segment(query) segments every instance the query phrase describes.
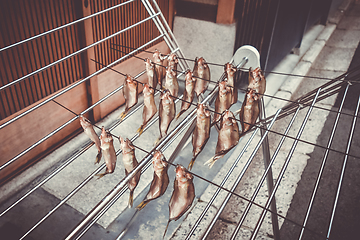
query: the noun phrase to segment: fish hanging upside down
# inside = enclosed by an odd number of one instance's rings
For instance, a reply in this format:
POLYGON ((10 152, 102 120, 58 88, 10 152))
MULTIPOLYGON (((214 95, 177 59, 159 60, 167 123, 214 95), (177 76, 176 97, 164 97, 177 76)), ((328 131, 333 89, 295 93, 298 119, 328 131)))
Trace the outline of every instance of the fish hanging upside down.
POLYGON ((226 110, 230 108, 232 99, 231 88, 227 86, 227 82, 225 81, 223 81, 219 83, 219 90, 215 103, 215 112, 213 123, 215 123, 220 120, 221 116, 220 114, 221 114, 226 110))
POLYGON ((194 98, 194 89, 196 81, 196 78, 194 78, 191 71, 189 69, 186 73, 185 78, 185 90, 183 94, 181 109, 179 113, 177 114, 176 119, 178 119, 181 115, 183 113, 190 107, 192 102, 194 98))
POLYGON ((126 107, 124 112, 120 114, 119 119, 120 117, 122 121, 124 119, 128 112, 131 108, 132 107, 137 104, 138 100, 138 82, 129 75, 126 75, 126 78, 123 85, 123 95, 125 99, 126 103, 126 107))
POLYGON ((157 77, 154 64, 149 58, 146 58, 145 60, 146 72, 148 80, 148 84, 150 87, 151 88, 155 89, 157 85, 157 77))
POLYGON ((89 120, 87 119, 82 115, 80 115, 80 123, 85 133, 95 144, 98 151, 98 153, 96 157, 95 163, 99 163, 101 159, 102 155, 101 146, 100 140, 93 127, 89 120))
POLYGON ((179 87, 176 73, 173 69, 169 68, 168 67, 166 71, 165 84, 165 89, 169 90, 171 95, 176 98, 178 97, 178 93, 179 87))
POLYGON ((155 65, 155 69, 158 85, 159 83, 160 89, 162 89, 162 85, 163 73, 163 68, 164 68, 163 64, 164 58, 160 51, 156 49, 154 53, 153 52, 153 57, 155 65))
POLYGON ((211 115, 209 111, 205 108, 204 104, 198 104, 196 125, 194 130, 192 134, 193 156, 189 164, 188 169, 191 170, 193 165, 196 158, 203 149, 208 140, 210 136, 211 120, 211 115))
POLYGON ((249 82, 248 89, 252 89, 261 96, 258 96, 261 98, 265 92, 266 88, 266 80, 260 68, 256 68, 255 70, 252 70, 250 67, 249 72, 249 82))
POLYGON ((139 129, 136 131, 140 134, 138 135, 141 135, 143 131, 147 124, 156 113, 157 111, 157 109, 154 98, 154 89, 150 88, 148 84, 145 84, 143 91, 144 100, 143 117, 143 123, 139 129))
POLYGON ((165 237, 167 229, 171 220, 177 220, 190 208, 195 197, 195 188, 193 182, 193 175, 186 170, 186 168, 180 165, 176 165, 176 178, 174 182, 174 188, 169 204, 169 218, 163 237, 165 237))
POLYGON ((239 116, 242 128, 242 134, 246 133, 255 123, 259 115, 259 97, 257 93, 252 89, 248 89, 247 94, 246 92, 245 98, 240 111, 239 116))
POLYGON ((106 168, 105 172, 100 174, 95 175, 99 177, 98 180, 107 174, 110 174, 114 172, 117 158, 116 157, 116 153, 114 148, 112 135, 111 135, 109 131, 106 131, 104 127, 102 127, 102 132, 100 138, 101 143, 101 147, 103 154, 106 166, 106 168))
POLYGON ((172 68, 170 69, 174 70, 175 74, 177 71, 177 67, 178 61, 177 57, 175 53, 171 53, 168 58, 168 68, 172 68))
MULTIPOLYGON (((133 170, 137 167, 138 163, 135 156, 135 149, 133 145, 129 139, 124 140, 122 137, 119 137, 121 150, 122 150, 123 159, 123 163, 125 168, 125 172, 126 176, 133 170)), ((130 191, 129 201, 128 205, 130 209, 131 208, 133 204, 133 193, 140 179, 140 175, 141 173, 139 170, 131 179, 128 183, 128 187, 130 191)))
POLYGON ((167 131, 171 123, 175 116, 175 105, 174 101, 172 97, 170 97, 170 93, 167 89, 161 96, 160 100, 159 109, 159 123, 160 135, 155 144, 157 144, 161 139, 167 135, 167 131))
POLYGON ((238 92, 236 86, 235 79, 235 75, 237 71, 236 67, 233 67, 233 65, 229 63, 227 63, 224 68, 225 68, 226 81, 228 86, 230 86, 232 97, 231 105, 237 102, 238 96, 238 92))
POLYGON ((210 169, 212 167, 217 159, 221 158, 234 147, 237 145, 239 140, 240 136, 239 128, 236 120, 232 112, 228 110, 226 110, 221 119, 220 125, 221 125, 218 136, 218 138, 215 155, 203 165, 209 165, 210 169))
POLYGON ((148 202, 157 198, 163 195, 165 192, 167 188, 169 183, 169 179, 167 171, 168 169, 168 163, 167 163, 165 158, 161 152, 157 150, 153 156, 152 162, 154 171, 153 178, 152 182, 151 183, 149 191, 147 194, 145 198, 136 208, 140 210, 146 206, 148 202))
POLYGON ((199 95, 204 93, 207 89, 209 84, 210 78, 210 69, 207 64, 203 57, 198 58, 195 59, 195 63, 193 71, 193 75, 196 79, 195 89, 195 93, 199 99, 199 95))

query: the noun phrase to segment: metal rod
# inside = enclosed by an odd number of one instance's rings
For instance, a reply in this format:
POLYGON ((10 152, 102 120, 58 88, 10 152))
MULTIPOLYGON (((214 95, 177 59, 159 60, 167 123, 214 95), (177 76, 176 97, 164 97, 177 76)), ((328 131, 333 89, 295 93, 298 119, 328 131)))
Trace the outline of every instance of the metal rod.
POLYGON ((273 164, 285 140, 287 135, 295 120, 300 110, 300 107, 298 107, 297 110, 290 121, 290 122, 287 127, 276 149, 268 165, 257 186, 257 187, 252 195, 251 199, 243 213, 241 218, 236 228, 240 229, 251 207, 253 202, 257 196, 258 192, 260 191, 261 187, 264 182, 268 172, 273 164))
MULTIPOLYGON (((348 156, 347 154, 344 158, 343 164, 339 180, 338 187, 336 193, 336 195, 332 211, 331 217, 327 234, 327 238, 329 238, 331 233, 333 222, 340 193, 342 185, 343 179, 345 172, 347 162, 348 158, 348 156)), ((350 152, 351 144, 353 137, 357 119, 354 116, 351 129, 349 134, 348 143, 346 149, 346 153, 348 153, 350 152)), ((357 116, 359 111, 360 101, 360 94, 359 96, 356 109, 355 111, 355 115, 357 116)))
MULTIPOLYGON (((329 151, 330 150, 326 149, 317 177, 315 184, 313 188, 312 194, 308 205, 306 214, 303 223, 303 227, 300 232, 299 239, 302 239, 304 232, 310 213, 315 197, 316 193, 318 189, 319 185, 325 166, 329 151)), ((327 147, 330 148, 333 141, 334 137, 340 117, 340 113, 342 110, 348 90, 350 84, 348 84, 345 90, 339 109, 339 111, 336 117, 328 142, 327 147)))
MULTIPOLYGON (((102 39, 83 48, 60 59, 53 62, 43 67, 32 72, 5 85, 0 87, 0 91, 28 78, 49 68, 59 63, 76 55, 90 48, 95 46, 116 36, 141 24, 158 16, 160 14, 159 13, 155 15, 150 15, 150 17, 144 19, 134 24, 115 33, 102 39)), ((84 82, 86 78, 81 81, 80 82, 84 82)), ((120 61, 119 60, 112 62, 114 63, 118 61, 120 61)))
MULTIPOLYGON (((92 77, 97 75, 102 72, 107 68, 105 67, 91 74, 83 79, 78 81, 71 85, 72 86, 67 87, 59 92, 48 98, 42 102, 31 108, 22 113, 8 121, 0 125, 0 129, 1 129, 12 123, 31 112, 36 109, 44 105, 49 102, 68 91, 72 89, 91 78, 92 77)), ((129 53, 130 54, 124 56, 108 65, 106 67, 110 67, 121 61, 136 51, 133 51, 129 53)), ((143 45, 142 47, 150 44, 164 36, 160 35, 143 45)))
MULTIPOLYGON (((308 110, 306 115, 299 130, 295 140, 291 148, 284 164, 280 172, 276 182, 273 190, 266 203, 265 208, 268 208, 275 194, 288 165, 296 147, 299 139, 304 129, 308 119, 312 111, 314 105, 319 94, 321 90, 321 88, 319 88, 316 95, 313 100, 312 104, 308 110)), ((266 213, 264 209, 259 219, 251 236, 251 240, 254 240, 259 230, 266 213)))

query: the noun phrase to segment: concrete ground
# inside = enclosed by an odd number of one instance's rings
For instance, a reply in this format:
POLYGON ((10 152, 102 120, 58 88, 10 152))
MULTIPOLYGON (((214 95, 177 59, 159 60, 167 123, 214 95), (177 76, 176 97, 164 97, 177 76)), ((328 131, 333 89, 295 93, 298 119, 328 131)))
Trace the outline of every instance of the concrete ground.
MULTIPOLYGON (((0 218, 0 236, 10 239, 17 239, 51 211, 54 206, 61 204, 58 210, 46 219, 25 239, 63 239, 67 234, 124 176, 124 170, 119 156, 116 172, 99 180, 92 176, 105 170, 93 164, 96 153, 95 146, 91 148, 31 194, 14 208, 0 218), (65 203, 64 200, 85 178, 89 182, 77 192, 65 203)), ((360 37, 360 5, 351 5, 348 11, 344 12, 349 6, 345 4, 338 10, 337 14, 326 27, 319 25, 312 28, 306 35, 300 50, 300 55, 289 54, 274 71, 321 77, 336 77, 347 70, 358 45, 360 37)), ((278 212, 290 219, 301 223, 324 150, 300 143, 296 150, 276 196, 278 212)), ((223 26, 196 20, 191 25, 186 18, 176 18, 174 24, 174 33, 187 58, 202 56, 209 62, 224 63, 231 59, 234 41, 217 33, 225 30, 230 36, 235 30, 234 26, 223 26), (199 31, 200 37, 186 35, 195 26, 206 31, 199 31), (216 36, 211 38, 215 43, 207 40, 210 36, 216 36)), ((88 143, 87 137, 82 134, 15 179, 11 183, 1 188, 0 211, 2 211, 62 164, 66 162, 88 143)), ((334 239, 344 239, 338 237, 347 235, 350 240, 358 225, 358 209, 346 207, 357 205, 360 196, 356 171, 358 162, 350 157, 345 177, 333 230, 334 239)), ((124 239, 158 239, 163 233, 168 217, 168 202, 171 195, 174 172, 171 166, 169 172, 171 180, 168 190, 163 197, 150 203, 135 220, 124 239)), ((308 227, 323 235, 327 228, 330 205, 338 178, 339 166, 342 162, 342 154, 331 154, 317 199, 312 212, 308 227)), ((86 234, 82 239, 114 239, 130 219, 135 210, 126 208, 128 197, 128 190, 115 204, 86 234)), ((246 135, 236 148, 209 170, 201 164, 213 155, 217 137, 216 131, 212 131, 210 140, 194 165, 193 172, 219 184, 251 135, 246 135)), ((195 177, 196 199, 190 212, 179 220, 171 223, 166 238, 182 239, 207 204, 216 188, 195 177)), ((323 80, 306 79, 269 74, 267 78, 267 94, 289 99, 294 99, 323 84, 323 80)), ((334 120, 333 113, 315 108, 303 134, 303 139, 325 146, 334 120)), ((232 197, 208 239, 227 239, 241 216, 246 202, 232 197)), ((259 151, 236 191, 242 196, 249 197, 263 171, 262 153, 259 151)), ((114 129, 113 134, 131 138, 140 125, 141 111, 128 118, 129 120, 114 129)), ((227 193, 222 190, 197 230, 194 239, 201 236, 227 193)), ((145 149, 151 149, 158 134, 157 123, 134 142, 145 149)), ((225 187, 230 188, 237 176, 241 171, 260 137, 256 135, 250 147, 244 154, 225 187)), ((148 171, 141 176, 142 182, 135 192, 135 205, 140 203, 147 191, 149 182, 152 177, 152 171, 148 171)), ((342 145, 346 143, 350 119, 343 117, 336 136, 336 148, 343 149, 342 145)), ((257 220, 258 209, 252 208, 238 239, 247 239, 257 220)), ((286 221, 280 220, 282 239, 292 239, 299 234, 299 228, 286 221)), ((292 140, 286 140, 273 168, 275 180, 292 143, 292 140)), ((287 102, 265 98, 267 116, 272 114, 287 102)), ((187 144, 174 162, 187 165, 191 154, 191 144, 187 144)), ((271 220, 267 217, 258 237, 265 239, 272 239, 271 220)), ((336 109, 339 101, 335 95, 317 104, 328 109, 336 109)), ((119 109, 98 124, 111 127, 123 109, 119 109)), ((289 120, 288 116, 276 123, 272 130, 282 133, 289 120)), ((307 109, 303 109, 289 134, 293 137, 296 133, 307 109)), ((267 188, 264 184, 256 201, 260 204, 264 204, 267 196, 267 188)), ((346 112, 353 113, 354 99, 345 104, 346 112)), ((212 67, 213 78, 220 76, 223 70, 218 67, 212 67)), ((350 153, 358 156, 357 147, 359 140, 355 139, 350 153)), ((278 135, 269 133, 270 143, 276 143, 280 140, 278 135)), ((178 142, 174 142, 164 154, 168 158, 178 142)), ((233 111, 240 108, 243 95, 240 95, 238 104, 232 107, 233 111)), ((352 85, 350 97, 358 93, 358 89, 352 85)), ((320 239, 317 235, 312 235, 306 232, 307 239, 320 239)), ((137 158, 141 160, 145 153, 137 151, 137 158)), ((119 150, 119 144, 115 139, 115 148, 119 150)), ((275 151, 272 144, 270 150, 275 151)))

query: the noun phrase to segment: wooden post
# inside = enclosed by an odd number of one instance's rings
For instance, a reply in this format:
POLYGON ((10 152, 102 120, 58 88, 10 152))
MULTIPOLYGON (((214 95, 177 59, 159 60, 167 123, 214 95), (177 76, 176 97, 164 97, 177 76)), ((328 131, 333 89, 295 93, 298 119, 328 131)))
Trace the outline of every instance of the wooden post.
POLYGON ((218 3, 217 15, 216 19, 216 23, 225 24, 230 24, 234 23, 235 19, 234 20, 234 15, 236 0, 219 0, 218 3))

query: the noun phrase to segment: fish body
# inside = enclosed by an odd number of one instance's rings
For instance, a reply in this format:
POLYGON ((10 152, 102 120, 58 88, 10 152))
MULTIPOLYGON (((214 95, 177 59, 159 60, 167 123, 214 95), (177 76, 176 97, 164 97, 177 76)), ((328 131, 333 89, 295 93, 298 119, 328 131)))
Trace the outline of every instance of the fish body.
POLYGON ((101 145, 100 140, 93 127, 89 120, 84 117, 85 116, 80 115, 80 123, 86 135, 94 142, 96 147, 98 151, 98 153, 96 157, 95 163, 99 163, 101 159, 102 155, 101 149, 101 145))
POLYGON ((240 111, 239 116, 242 128, 242 135, 246 132, 251 129, 251 128, 255 123, 259 115, 259 98, 257 93, 253 89, 249 89, 246 94, 245 97, 242 107, 240 111))
POLYGON ((175 105, 174 101, 172 97, 170 97, 170 93, 167 89, 166 92, 162 94, 161 99, 160 97, 159 112, 159 122, 160 136, 157 142, 162 138, 166 136, 167 135, 167 131, 171 123, 175 116, 175 105))
POLYGON ((199 97, 199 95, 204 93, 207 89, 209 84, 210 76, 210 69, 207 64, 203 57, 198 58, 195 59, 195 63, 193 71, 193 74, 196 79, 195 90, 196 95, 197 93, 197 97, 199 97))
POLYGON ((224 65, 226 66, 225 67, 226 81, 228 86, 230 86, 231 93, 232 95, 232 99, 231 104, 232 104, 236 103, 238 98, 238 94, 235 81, 235 74, 237 70, 236 68, 231 65, 233 64, 228 63, 224 65))
MULTIPOLYGON (((129 139, 124 140, 122 137, 119 137, 121 150, 122 150, 123 159, 123 163, 125 168, 125 172, 126 176, 133 170, 135 169, 138 164, 138 163, 135 156, 135 149, 133 145, 129 139)), ((130 191, 129 202, 128 206, 131 208, 133 204, 133 193, 140 179, 140 175, 141 173, 139 170, 132 178, 128 183, 128 187, 130 191)))
POLYGON ((167 226, 164 235, 165 236, 169 223, 173 220, 177 220, 190 208, 195 197, 195 188, 193 182, 193 175, 186 170, 186 168, 180 165, 176 165, 176 178, 174 182, 174 188, 169 204, 169 218, 167 226))
POLYGON ((106 166, 106 168, 105 172, 101 174, 96 175, 100 177, 99 178, 103 177, 104 175, 113 173, 115 169, 117 157, 116 159, 116 153, 114 148, 112 135, 111 135, 108 130, 107 132, 103 126, 102 128, 102 132, 100 136, 101 147, 105 162, 106 166))
POLYGON ((177 96, 178 98, 178 93, 179 87, 177 78, 176 73, 173 69, 169 68, 166 70, 165 85, 165 89, 167 89, 169 90, 171 95, 176 98, 177 96))
POLYGON ((154 98, 154 89, 150 88, 148 84, 145 84, 144 86, 143 93, 144 99, 143 118, 143 122, 141 126, 137 131, 140 134, 142 134, 143 130, 146 126, 146 125, 156 113, 157 111, 157 109, 154 98))
POLYGON ((197 116, 196 125, 194 130, 192 134, 193 156, 189 164, 188 169, 191 170, 193 165, 196 158, 203 149, 208 140, 210 136, 211 120, 211 115, 209 111, 204 107, 204 104, 199 104, 197 110, 197 116))
POLYGON ((221 125, 218 136, 217 146, 216 147, 215 156, 205 163, 205 165, 209 165, 210 167, 211 168, 217 159, 221 158, 229 151, 238 144, 238 143, 240 136, 239 128, 236 120, 235 119, 234 115, 231 111, 227 110, 226 110, 221 119, 220 125, 221 125))
POLYGON ((167 171, 168 169, 168 163, 167 163, 165 158, 161 152, 160 151, 156 151, 153 157, 152 162, 154 171, 153 178, 152 182, 151 183, 149 191, 146 196, 142 203, 140 203, 137 207, 137 209, 141 210, 142 208, 146 206, 147 203, 163 195, 165 192, 167 188, 169 183, 169 179, 167 171))
POLYGON ((249 83, 248 88, 253 90, 260 95, 259 97, 261 98, 265 92, 266 88, 266 80, 260 68, 256 68, 255 70, 252 70, 250 67, 249 72, 249 83))
POLYGON ((175 53, 171 53, 168 58, 168 68, 169 68, 173 69, 176 74, 177 71, 177 67, 178 61, 177 57, 175 53))
POLYGON ((146 58, 145 60, 146 72, 148 80, 148 84, 150 87, 151 88, 155 89, 157 85, 157 77, 154 64, 149 58, 146 58))
POLYGON ((220 114, 216 114, 215 113, 213 122, 216 122, 220 120, 221 116, 222 113, 226 110, 230 108, 232 100, 231 88, 227 86, 227 82, 225 81, 223 81, 219 83, 219 91, 217 97, 215 101, 215 112, 220 114))
POLYGON ((178 119, 182 113, 186 111, 191 105, 192 102, 194 98, 194 92, 195 88, 196 78, 194 78, 191 71, 190 70, 186 72, 185 79, 185 90, 183 94, 181 109, 179 113, 176 117, 176 119, 178 119))
POLYGON ((159 83, 160 88, 162 88, 163 69, 163 64, 164 58, 159 50, 156 49, 154 53, 153 54, 153 58, 155 65, 155 69, 158 85, 159 83))
POLYGON ((130 75, 126 75, 126 78, 123 85, 123 95, 125 99, 126 103, 126 107, 124 112, 119 116, 121 119, 122 120, 124 119, 128 112, 138 101, 138 84, 130 75))

